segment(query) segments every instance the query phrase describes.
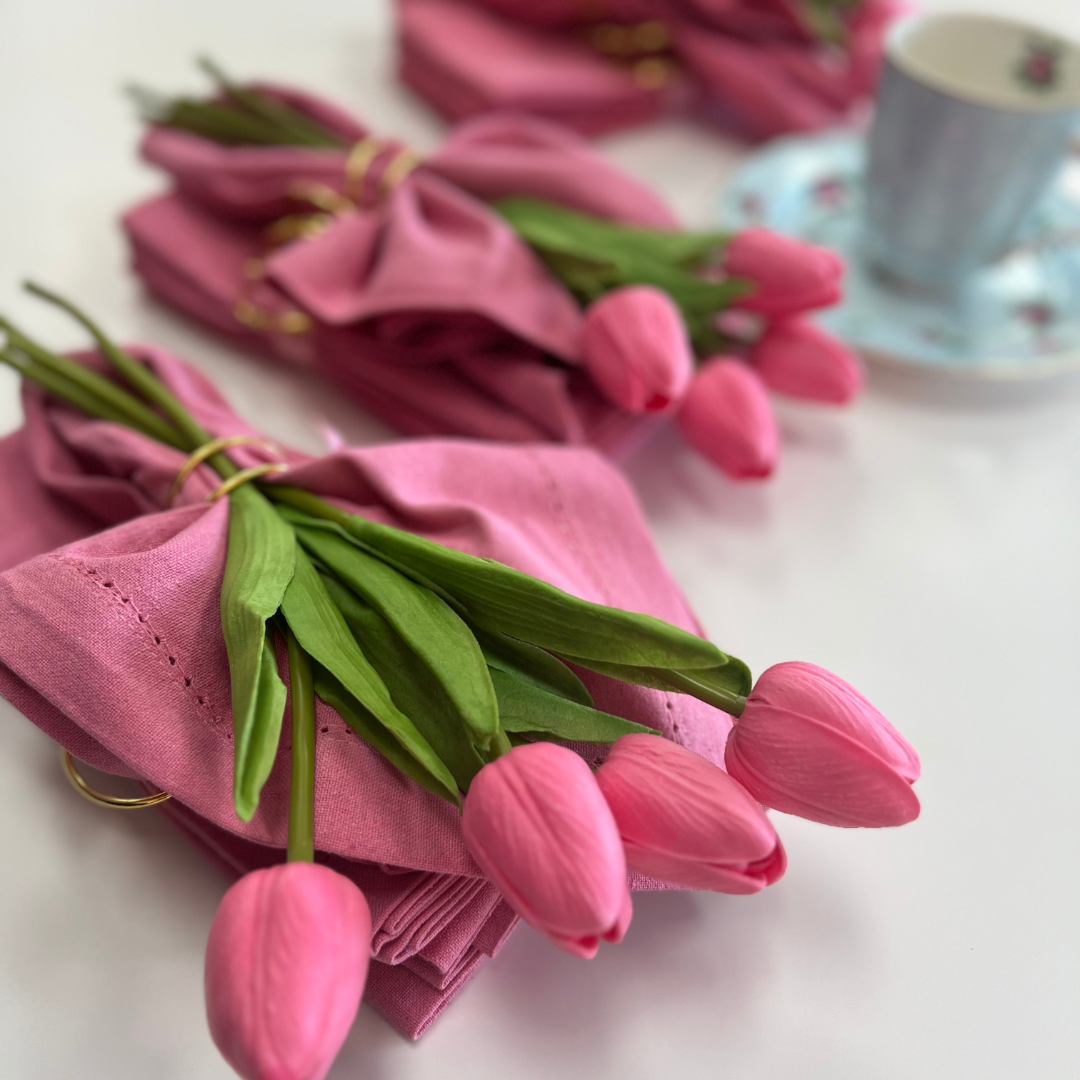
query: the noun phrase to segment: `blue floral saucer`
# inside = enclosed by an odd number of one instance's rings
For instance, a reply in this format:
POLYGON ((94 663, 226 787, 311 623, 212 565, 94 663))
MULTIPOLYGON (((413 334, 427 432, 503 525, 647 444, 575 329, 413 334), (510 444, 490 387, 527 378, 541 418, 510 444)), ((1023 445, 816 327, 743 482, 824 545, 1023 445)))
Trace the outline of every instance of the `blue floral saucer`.
POLYGON ((998 262, 976 274, 959 295, 949 300, 927 297, 884 282, 866 266, 860 254, 865 144, 857 135, 835 134, 780 139, 751 157, 730 181, 721 201, 721 226, 728 229, 760 224, 829 248, 843 256, 848 266, 844 303, 819 315, 819 322, 874 360, 943 374, 1004 379, 1030 379, 1080 371, 1080 203, 1065 193, 1076 186, 1077 166, 1069 166, 1055 190, 1034 210, 1016 247, 998 262))

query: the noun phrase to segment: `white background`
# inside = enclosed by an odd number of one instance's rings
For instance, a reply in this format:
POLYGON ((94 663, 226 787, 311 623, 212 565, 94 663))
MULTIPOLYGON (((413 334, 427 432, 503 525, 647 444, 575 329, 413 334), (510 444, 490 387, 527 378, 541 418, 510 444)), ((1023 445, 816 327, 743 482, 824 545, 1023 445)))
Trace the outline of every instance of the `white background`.
MULTIPOLYGON (((673 894, 641 897, 627 942, 587 964, 564 956, 523 927, 417 1046, 406 1043, 366 1006, 332 1076, 380 1080, 575 1077, 833 1080, 1068 1078, 1080 1075, 1077 841, 1080 793, 1080 386, 1075 381, 1032 388, 952 388, 875 371, 867 395, 849 412, 782 403, 785 458, 773 482, 741 487, 724 479, 667 433, 628 464, 661 551, 715 639, 759 670, 780 659, 808 659, 834 669, 868 694, 922 753, 922 820, 897 832, 844 832, 776 816, 792 860, 787 878, 758 898, 673 894)), ((69 327, 17 292, 18 280, 31 274, 79 300, 121 338, 157 341, 211 371, 238 410, 272 436, 318 451, 317 420, 327 418, 357 443, 390 435, 329 390, 231 353, 145 299, 128 271, 116 215, 163 182, 133 158, 137 126, 119 89, 130 78, 165 89, 200 86, 189 61, 205 49, 239 75, 264 74, 326 92, 423 151, 437 143, 441 126, 427 109, 392 84, 386 8, 359 0, 157 0, 0 0, 0 307, 62 347, 79 344, 69 327)), ((219 1080, 231 1075, 205 1033, 201 983, 204 937, 225 884, 156 817, 93 811, 62 780, 52 744, 4 702, 0 706, 0 1075, 13 1080, 219 1080)), ((688 224, 704 225, 740 148, 690 125, 675 122, 605 142, 617 161, 666 192, 688 224)), ((986 0, 977 6, 1036 17, 1080 34, 1077 0, 986 0)), ((15 379, 0 372, 0 434, 20 424, 15 379)))

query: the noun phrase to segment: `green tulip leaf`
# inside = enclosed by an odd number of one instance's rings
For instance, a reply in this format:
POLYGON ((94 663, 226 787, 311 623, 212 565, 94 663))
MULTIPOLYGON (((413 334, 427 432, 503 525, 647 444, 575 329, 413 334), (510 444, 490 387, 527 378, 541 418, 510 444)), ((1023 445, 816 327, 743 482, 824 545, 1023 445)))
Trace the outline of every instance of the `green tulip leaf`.
POLYGON ((437 779, 410 753, 405 750, 402 745, 333 675, 319 665, 315 665, 314 676, 316 694, 335 710, 342 719, 354 732, 386 758, 395 768, 427 791, 456 806, 461 803, 456 791, 437 779))
POLYGON ((386 555, 398 568, 432 581, 451 594, 467 609, 469 622, 489 631, 501 632, 557 654, 631 666, 686 669, 715 668, 731 661, 709 642, 654 617, 590 603, 496 561, 468 555, 409 533, 353 516, 347 530, 381 556, 386 555))
POLYGON ((423 661, 379 613, 336 580, 324 576, 323 580, 329 594, 340 610, 364 654, 386 684, 394 703, 407 715, 453 775, 459 788, 465 792, 484 763, 471 741, 458 712, 442 684, 423 661))
POLYGON ((279 741, 287 690, 278 674, 275 654, 265 624, 277 611, 295 570, 296 540, 292 530, 257 490, 245 485, 230 495, 227 557, 221 588, 221 624, 230 668, 234 738, 234 804, 241 821, 250 821, 257 807, 260 793, 273 765, 279 741))
POLYGON ((752 676, 746 665, 736 658, 726 657, 724 663, 712 667, 686 670, 614 664, 563 654, 565 660, 621 681, 658 689, 686 694, 697 698, 724 711, 737 715, 741 712, 742 700, 752 689, 752 676))
POLYGON ((439 784, 445 788, 447 797, 456 799, 456 782, 447 767, 409 719, 395 704, 385 683, 364 655, 315 568, 302 549, 297 548, 295 572, 282 600, 281 610, 300 645, 316 662, 338 680, 347 692, 383 726, 409 755, 439 784))
POLYGON ((508 733, 525 734, 568 741, 609 744, 628 733, 659 734, 653 729, 546 692, 533 684, 494 668, 492 676, 498 698, 501 722, 508 733))
POLYGON ((593 705, 591 694, 577 675, 559 659, 546 651, 505 634, 476 629, 475 633, 489 667, 521 679, 548 693, 588 707, 593 705))
POLYGON ((331 575, 378 612, 440 685, 443 692, 479 749, 486 752, 498 730, 498 709, 483 654, 471 630, 439 596, 353 544, 344 533, 296 526, 297 535, 306 550, 330 571, 331 575))
POLYGON ((618 264, 622 259, 635 256, 674 266, 693 267, 713 259, 732 236, 729 232, 699 233, 634 227, 575 211, 555 203, 529 197, 516 197, 497 201, 495 207, 521 237, 534 247, 594 261, 618 264))

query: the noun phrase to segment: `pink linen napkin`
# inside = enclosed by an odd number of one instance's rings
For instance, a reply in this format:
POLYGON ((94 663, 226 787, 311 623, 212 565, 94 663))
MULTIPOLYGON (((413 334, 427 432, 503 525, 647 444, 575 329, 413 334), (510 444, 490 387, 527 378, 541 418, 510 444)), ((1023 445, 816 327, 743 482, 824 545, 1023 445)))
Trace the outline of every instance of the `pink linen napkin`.
POLYGON ((751 139, 764 139, 791 132, 814 130, 841 122, 856 102, 871 93, 884 31, 903 6, 893 0, 865 0, 846 17, 848 39, 842 47, 825 47, 812 33, 801 5, 789 0, 631 0, 585 8, 571 0, 536 4, 529 0, 398 0, 399 77, 444 116, 455 121, 508 106, 552 119, 589 134, 640 124, 665 113, 689 110, 751 139), (632 36, 641 27, 668 40, 637 49, 632 36), (623 37, 621 44, 610 44, 612 34, 623 37))
MULTIPOLYGON (((629 224, 675 228, 677 221, 658 195, 599 156, 584 139, 557 124, 510 109, 457 126, 438 150, 422 162, 421 172, 440 176, 480 199, 525 195, 560 202, 572 208, 629 224)), ((225 146, 184 131, 151 125, 139 148, 145 160, 169 173, 180 191, 225 217, 267 222, 298 208, 293 188, 297 181, 317 182, 366 204, 379 196, 383 174, 402 145, 394 140, 380 140, 385 151, 372 161, 357 192, 346 176, 349 149, 269 146, 225 146)), ((365 125, 318 97, 274 84, 256 83, 257 87, 318 121, 352 145, 373 134, 365 125)))
MULTIPOLYGON (((504 114, 482 118, 458 128, 436 153, 389 192, 382 180, 402 148, 384 142, 359 183, 348 175, 348 151, 282 147, 224 147, 182 131, 154 127, 143 140, 143 155, 173 176, 178 192, 144 202, 124 216, 136 270, 157 296, 246 348, 319 371, 407 434, 451 434, 514 441, 589 443, 614 454, 626 450, 653 428, 654 421, 632 416, 609 404, 578 369, 581 315, 576 301, 484 200, 527 194, 631 224, 674 227, 674 217, 653 193, 599 158, 580 137, 541 120, 504 114), (265 228, 288 212, 312 210, 295 198, 297 183, 314 183, 357 200, 354 208, 327 222, 319 234, 269 250, 265 228), (305 333, 288 334, 238 318, 238 303, 272 317, 300 311, 312 321, 305 333)), ((278 87, 263 87, 351 139, 364 139, 367 129, 315 98, 278 87)))
POLYGON ((670 110, 680 88, 649 89, 636 82, 631 71, 610 64, 581 41, 520 26, 467 6, 433 0, 429 2, 399 4, 397 15, 399 39, 398 76, 448 120, 459 121, 491 111, 511 109, 543 116, 590 135, 649 122, 670 110))
MULTIPOLYGON (((219 588, 225 553, 227 502, 203 503, 215 481, 205 466, 189 479, 173 510, 161 510, 184 455, 123 428, 81 417, 31 388, 24 395, 26 424, 0 444, 0 511, 16 527, 0 533, 0 693, 82 761, 173 793, 170 813, 185 835, 233 874, 279 859, 286 837, 289 747, 286 735, 256 816, 246 826, 234 816, 231 797, 232 756, 228 669, 219 627, 219 588)), ((429 440, 358 450, 344 449, 317 460, 284 450, 292 469, 282 479, 355 506, 362 513, 472 553, 501 560, 588 599, 649 613, 696 631, 697 623, 655 553, 633 496, 619 473, 588 449, 429 440)), ((375 956, 368 997, 400 1030, 416 1038, 504 938, 515 921, 463 847, 457 812, 400 775, 319 702, 315 834, 319 855, 355 878, 373 903, 375 956)), ((634 687, 583 672, 599 707, 646 724, 721 763, 730 719, 692 698, 634 687)), ((154 349, 135 349, 213 435, 250 433, 201 374, 154 349)), ((234 452, 241 466, 267 459, 268 452, 243 446, 234 452)))

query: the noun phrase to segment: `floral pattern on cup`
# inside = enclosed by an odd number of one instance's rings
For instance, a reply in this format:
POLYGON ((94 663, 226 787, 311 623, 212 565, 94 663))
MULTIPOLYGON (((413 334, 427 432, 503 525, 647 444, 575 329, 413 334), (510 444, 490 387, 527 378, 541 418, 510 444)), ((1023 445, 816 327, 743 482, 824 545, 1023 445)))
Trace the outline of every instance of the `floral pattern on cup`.
POLYGON ((1018 64, 1015 72, 1017 81, 1024 87, 1038 93, 1044 93, 1054 90, 1061 82, 1061 63, 1065 49, 1062 43, 1047 38, 1031 38, 1025 44, 1025 54, 1018 64))

